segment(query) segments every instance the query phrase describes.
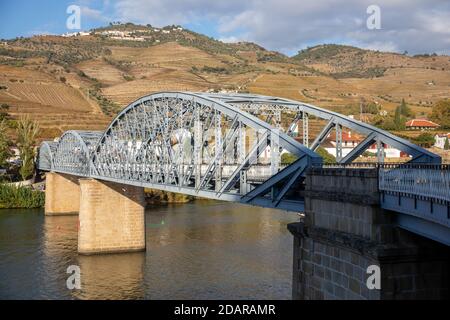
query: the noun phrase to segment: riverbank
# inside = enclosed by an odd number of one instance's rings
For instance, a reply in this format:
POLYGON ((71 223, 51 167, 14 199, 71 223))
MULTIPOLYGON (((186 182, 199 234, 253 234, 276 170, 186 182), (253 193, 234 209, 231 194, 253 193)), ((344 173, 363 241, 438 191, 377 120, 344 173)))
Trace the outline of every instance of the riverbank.
MULTIPOLYGON (((30 186, 6 184, 0 184, 0 209, 21 209, 41 208, 45 206, 45 193, 42 191, 32 189, 30 186)), ((146 205, 169 204, 178 204, 187 203, 195 199, 194 197, 186 195, 150 189, 145 189, 146 205)))
POLYGON ((0 184, 0 209, 24 209, 39 208, 44 207, 45 203, 45 196, 44 192, 32 189, 32 188, 24 186, 17 186, 4 184, 0 184))

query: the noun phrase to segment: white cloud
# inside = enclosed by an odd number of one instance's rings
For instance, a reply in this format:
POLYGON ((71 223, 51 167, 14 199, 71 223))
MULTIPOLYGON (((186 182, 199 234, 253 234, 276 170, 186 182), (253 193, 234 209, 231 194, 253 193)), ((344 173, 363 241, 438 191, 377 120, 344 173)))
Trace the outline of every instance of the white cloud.
POLYGON ((125 22, 148 23, 158 26, 173 24, 188 24, 195 25, 213 21, 219 33, 219 38, 231 40, 243 39, 256 42, 269 49, 292 53, 307 46, 331 42, 351 44, 363 47, 384 50, 415 53, 422 52, 441 52, 450 53, 448 42, 450 35, 450 0, 329 0, 302 1, 294 0, 226 0, 222 1, 200 0, 119 0, 110 4, 113 9, 114 20, 125 22), (366 29, 367 7, 372 4, 377 4, 381 9, 381 30, 370 30, 366 29))
POLYGON ((81 15, 82 17, 86 17, 100 21, 104 22, 108 22, 112 20, 111 19, 105 15, 103 11, 90 8, 86 6, 82 6, 81 9, 81 15))
POLYGON ((377 41, 365 44, 362 44, 360 47, 365 49, 382 51, 387 52, 399 52, 398 46, 395 43, 391 42, 375 42, 377 41))
POLYGON ((235 36, 219 37, 221 38, 217 39, 225 43, 230 43, 245 42, 249 41, 249 37, 248 34, 240 34, 235 36))

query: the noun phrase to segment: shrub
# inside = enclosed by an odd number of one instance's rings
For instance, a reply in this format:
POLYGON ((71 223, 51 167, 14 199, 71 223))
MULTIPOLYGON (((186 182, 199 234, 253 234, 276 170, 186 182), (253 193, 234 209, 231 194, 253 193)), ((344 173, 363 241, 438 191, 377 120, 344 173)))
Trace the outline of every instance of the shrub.
POLYGON ((285 164, 287 165, 291 164, 297 160, 298 158, 298 157, 290 153, 283 153, 281 156, 281 164, 285 164))
POLYGON ((0 184, 0 208, 36 208, 43 207, 45 203, 45 196, 44 192, 34 190, 28 187, 20 187, 12 186, 4 184, 0 184))
POLYGON ((418 136, 414 138, 411 139, 413 143, 418 144, 418 145, 423 147, 428 148, 434 145, 435 141, 434 137, 432 134, 428 133, 423 133, 418 136))
POLYGON ((6 135, 7 126, 7 122, 4 120, 0 120, 0 167, 2 166, 6 166, 7 164, 7 160, 11 155, 11 153, 9 147, 9 140, 6 135))
POLYGON ((201 70, 202 72, 209 73, 227 74, 231 73, 226 68, 222 67, 214 67, 204 66, 201 70))
POLYGON ((336 158, 325 150, 323 147, 319 147, 318 149, 317 147, 316 153, 320 155, 323 159, 323 163, 326 164, 331 164, 336 163, 336 158))
POLYGON ((135 79, 134 76, 124 74, 123 77, 126 81, 133 81, 135 79))

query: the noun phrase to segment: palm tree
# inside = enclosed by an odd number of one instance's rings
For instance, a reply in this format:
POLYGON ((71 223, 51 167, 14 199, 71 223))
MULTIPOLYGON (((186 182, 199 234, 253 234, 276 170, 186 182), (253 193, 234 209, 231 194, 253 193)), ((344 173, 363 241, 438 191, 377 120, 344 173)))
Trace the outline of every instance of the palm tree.
POLYGON ((17 123, 18 143, 22 165, 19 171, 23 180, 30 178, 34 172, 34 166, 35 150, 34 146, 36 142, 36 139, 40 129, 38 123, 32 120, 27 116, 21 117, 17 123))

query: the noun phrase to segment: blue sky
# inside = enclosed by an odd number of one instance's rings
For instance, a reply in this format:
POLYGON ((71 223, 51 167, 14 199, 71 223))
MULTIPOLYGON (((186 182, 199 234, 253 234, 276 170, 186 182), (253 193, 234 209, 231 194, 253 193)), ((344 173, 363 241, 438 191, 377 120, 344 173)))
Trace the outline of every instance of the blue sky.
MULTIPOLYGON (((67 7, 72 4, 77 4, 73 1, 55 0, 41 0, 37 1, 21 0, 16 0, 12 1, 0 1, 0 38, 8 39, 20 36, 30 36, 39 33, 61 34, 67 32, 66 27, 66 21, 69 15, 66 12, 67 7)), ((93 27, 104 25, 104 22, 88 17, 83 17, 82 24, 83 29, 89 29, 93 27)), ((95 2, 90 3, 95 5, 95 2)))
POLYGON ((365 48, 387 51, 417 53, 437 53, 450 54, 450 0, 320 0, 310 1, 288 0, 213 0, 63 0, 51 0, 29 1, 23 0, 5 1, 1 0, 0 5, 0 38, 10 39, 20 35, 26 37, 38 34, 60 34, 67 32, 66 21, 69 16, 66 12, 68 6, 74 4, 81 7, 81 29, 85 30, 106 25, 111 21, 131 22, 143 24, 149 23, 159 27, 172 24, 179 24, 194 31, 225 41, 253 41, 269 49, 291 54, 308 46, 325 43, 336 43, 354 45, 365 48), (366 22, 369 17, 366 9, 372 4, 376 4, 380 9, 380 29, 368 29, 366 22))

